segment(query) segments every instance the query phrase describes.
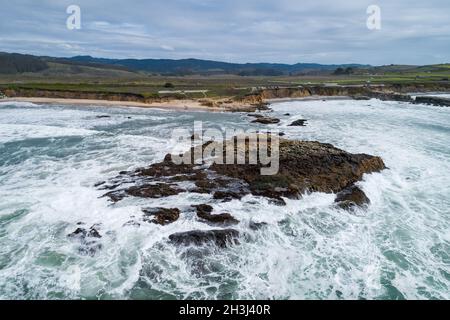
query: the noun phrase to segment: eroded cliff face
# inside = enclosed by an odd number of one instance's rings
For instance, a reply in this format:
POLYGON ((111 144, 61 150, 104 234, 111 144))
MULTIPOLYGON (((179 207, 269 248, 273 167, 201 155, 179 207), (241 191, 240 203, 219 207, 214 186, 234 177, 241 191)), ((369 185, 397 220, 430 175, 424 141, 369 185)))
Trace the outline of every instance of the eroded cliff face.
MULTIPOLYGON (((219 108, 231 111, 251 112, 258 109, 264 110, 267 106, 266 101, 272 99, 293 98, 291 99, 315 96, 347 96, 357 98, 375 98, 383 100, 391 100, 398 101, 413 102, 413 99, 405 93, 412 92, 441 92, 450 91, 450 83, 440 83, 406 84, 382 85, 374 85, 368 86, 364 85, 354 86, 328 86, 312 85, 293 87, 277 87, 261 89, 253 93, 248 95, 231 98, 224 100, 204 99, 198 100, 204 105, 213 108, 219 108)), ((67 99, 79 99, 102 100, 131 102, 148 103, 154 103, 167 102, 179 99, 181 97, 171 96, 163 97, 153 96, 149 97, 140 94, 128 93, 102 92, 59 90, 52 90, 21 88, 9 88, 2 91, 5 96, 13 98, 20 97, 58 98, 67 99)))
POLYGON ((360 86, 309 86, 287 87, 279 87, 262 89, 253 94, 248 95, 241 100, 251 103, 261 103, 267 100, 273 99, 292 98, 302 98, 312 96, 343 96, 358 97, 363 96, 371 98, 379 98, 383 100, 410 101, 405 94, 411 92, 415 92, 450 91, 450 83, 431 83, 429 84, 405 84, 360 86))
POLYGON ((159 98, 148 98, 144 96, 139 94, 127 93, 115 93, 101 92, 79 91, 74 91, 52 90, 30 89, 25 89, 19 88, 17 89, 7 89, 3 90, 4 94, 8 97, 14 98, 15 97, 30 97, 49 98, 72 99, 80 99, 101 100, 122 101, 146 103, 159 102, 166 100, 159 98))

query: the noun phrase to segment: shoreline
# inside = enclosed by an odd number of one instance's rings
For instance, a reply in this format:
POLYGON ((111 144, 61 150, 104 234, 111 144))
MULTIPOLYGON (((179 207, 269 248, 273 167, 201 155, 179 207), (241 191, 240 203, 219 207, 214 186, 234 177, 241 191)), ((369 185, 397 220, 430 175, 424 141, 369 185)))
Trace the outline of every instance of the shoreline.
POLYGON ((99 100, 93 99, 80 99, 58 98, 27 97, 26 97, 17 97, 13 98, 8 98, 0 99, 0 102, 28 102, 38 104, 74 105, 92 106, 129 107, 150 108, 177 111, 203 111, 218 112, 227 111, 222 108, 212 107, 202 105, 200 102, 193 100, 173 100, 165 102, 147 103, 128 101, 99 100))
MULTIPOLYGON (((174 111, 193 111, 216 112, 229 112, 238 111, 246 105, 240 105, 233 108, 215 107, 202 105, 199 101, 186 99, 187 100, 173 100, 162 102, 147 103, 130 101, 121 101, 97 99, 84 99, 62 98, 27 97, 15 97, 13 98, 6 98, 0 99, 0 102, 26 102, 38 104, 67 105, 99 106, 114 107, 127 107, 150 108, 174 111)), ((283 102, 296 101, 345 100, 352 99, 348 96, 322 96, 314 95, 314 96, 291 98, 281 98, 267 99, 264 101, 270 104, 283 102)), ((246 112, 244 109, 242 112, 246 112)))
POLYGON ((354 100, 349 96, 327 96, 314 95, 310 96, 293 98, 279 98, 267 99, 264 101, 270 104, 275 103, 287 102, 296 101, 319 101, 324 100, 328 101, 339 100, 354 100))

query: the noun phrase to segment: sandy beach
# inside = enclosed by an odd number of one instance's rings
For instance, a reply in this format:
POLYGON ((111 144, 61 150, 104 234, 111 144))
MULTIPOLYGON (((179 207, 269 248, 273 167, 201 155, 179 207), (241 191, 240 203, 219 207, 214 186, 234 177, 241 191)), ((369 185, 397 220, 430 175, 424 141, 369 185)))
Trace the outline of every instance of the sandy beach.
MULTIPOLYGON (((246 105, 237 103, 235 106, 227 105, 227 107, 213 107, 203 105, 200 101, 191 99, 179 100, 173 100, 161 102, 147 103, 128 101, 99 100, 93 99, 80 99, 58 98, 34 97, 16 97, 14 98, 8 98, 0 99, 0 102, 28 102, 38 104, 74 105, 109 106, 131 107, 152 108, 180 111, 198 111, 219 112, 223 112, 244 107, 243 112, 247 112, 245 110, 246 105)), ((295 101, 309 101, 332 100, 344 100, 350 98, 346 96, 319 96, 315 95, 313 96, 294 98, 283 98, 267 99, 266 102, 270 104, 271 103, 295 101)))
POLYGON ((153 103, 149 104, 146 103, 127 101, 95 100, 96 99, 75 99, 53 98, 29 97, 18 97, 14 98, 9 98, 1 99, 0 102, 28 102, 38 104, 47 104, 70 105, 80 105, 113 106, 132 107, 153 108, 183 111, 205 111, 218 112, 225 110, 222 108, 210 107, 202 105, 199 101, 193 100, 175 100, 164 102, 153 103))

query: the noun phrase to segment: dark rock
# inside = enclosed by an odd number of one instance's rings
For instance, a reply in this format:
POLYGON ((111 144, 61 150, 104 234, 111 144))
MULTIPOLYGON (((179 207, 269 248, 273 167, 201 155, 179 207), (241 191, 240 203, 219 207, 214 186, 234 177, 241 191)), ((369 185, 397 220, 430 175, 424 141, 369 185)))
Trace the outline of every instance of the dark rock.
POLYGON ((230 191, 216 191, 213 196, 214 199, 219 200, 223 200, 224 202, 228 202, 233 200, 234 199, 240 199, 244 196, 241 194, 236 192, 230 191))
POLYGON ((131 220, 127 222, 123 225, 124 227, 129 226, 139 227, 140 225, 140 223, 136 221, 132 220, 131 220))
POLYGON ((256 231, 261 229, 267 226, 267 223, 263 222, 258 222, 260 223, 256 222, 250 221, 249 226, 250 229, 256 231))
POLYGON ((290 124, 289 126, 306 126, 306 124, 305 123, 309 120, 302 119, 298 119, 300 120, 297 120, 290 124))
POLYGON ((269 124, 276 124, 280 123, 280 119, 268 117, 261 117, 252 121, 252 123, 269 124))
POLYGON ((341 191, 337 196, 335 201, 341 209, 350 210, 356 207, 362 207, 366 206, 370 204, 370 200, 360 188, 354 185, 353 185, 341 191))
POLYGON ((180 215, 180 210, 176 208, 169 209, 163 208, 149 208, 145 209, 142 210, 145 214, 144 221, 162 225, 166 225, 174 222, 178 220, 180 215))
POLYGON ((257 118, 262 118, 265 116, 261 114, 249 114, 246 116, 257 118))
POLYGON ((78 228, 72 233, 67 236, 70 238, 75 239, 80 242, 80 246, 78 249, 79 253, 85 255, 94 256, 98 250, 102 248, 102 244, 97 241, 102 237, 98 231, 93 226, 88 230, 82 228, 78 228))
POLYGON ((238 238, 239 236, 239 231, 232 229, 223 229, 219 230, 200 231, 198 230, 180 233, 176 233, 169 236, 169 241, 176 245, 191 246, 201 246, 206 244, 211 243, 221 248, 224 248, 230 245, 239 244, 238 238))
POLYGON ((371 100, 371 98, 367 96, 361 95, 355 95, 351 97, 354 100, 360 100, 364 101, 367 100, 371 100))
POLYGON ((111 118, 111 116, 107 115, 99 115, 95 117, 98 119, 109 118, 111 118))
POLYGON ((291 114, 289 113, 285 113, 284 116, 291 116, 291 114))
POLYGON ((213 210, 213 209, 210 205, 202 204, 201 205, 196 205, 192 206, 192 207, 196 208, 197 214, 198 217, 211 223, 215 224, 228 225, 226 226, 238 224, 240 222, 228 213, 216 214, 211 214, 213 210))
POLYGON ((210 169, 221 175, 243 180, 247 183, 252 194, 277 199, 281 197, 296 197, 306 192, 319 192, 332 193, 340 192, 348 186, 360 180, 365 173, 377 172, 383 170, 385 166, 381 158, 363 154, 352 154, 336 148, 329 144, 323 144, 318 142, 292 141, 280 139, 279 152, 279 170, 277 174, 270 176, 264 176, 260 174, 261 165, 215 164, 211 165, 210 169))
POLYGON ((394 92, 376 91, 369 91, 366 95, 370 98, 375 98, 384 101, 391 101, 410 102, 414 102, 414 99, 409 95, 394 92))
POLYGON ((197 210, 197 214, 200 215, 207 214, 211 214, 213 210, 213 207, 209 205, 205 204, 202 204, 198 205, 193 205, 191 206, 197 210))
POLYGON ((127 194, 132 196, 146 198, 159 198, 171 196, 176 195, 184 191, 184 190, 178 188, 172 185, 164 183, 159 183, 152 185, 147 185, 136 187, 132 187, 126 190, 127 194))
POLYGON ((85 238, 89 237, 94 238, 100 238, 102 237, 99 233, 95 228, 92 227, 88 230, 87 230, 83 228, 78 228, 72 233, 68 235, 68 237, 73 238, 85 238))
MULTIPOLYGON (((384 170, 385 166, 381 158, 364 154, 352 154, 336 148, 329 144, 323 144, 318 142, 279 140, 279 171, 271 176, 261 175, 261 170, 264 166, 260 164, 253 165, 247 164, 219 164, 215 163, 209 166, 187 165, 175 165, 171 160, 171 156, 167 155, 163 162, 154 164, 148 168, 136 170, 127 177, 127 182, 136 184, 126 189, 116 190, 105 194, 113 201, 118 201, 127 196, 154 198, 166 197, 178 194, 182 192, 192 192, 213 194, 213 199, 228 201, 241 198, 249 194, 265 197, 279 205, 285 205, 283 198, 297 198, 306 192, 339 193, 349 186, 362 179, 364 174, 384 170), (195 182, 195 187, 188 186, 180 187, 179 182, 195 182)), ((225 156, 228 142, 233 144, 234 140, 224 142, 211 142, 195 148, 205 148, 206 145, 217 144, 217 150, 222 150, 225 156)), ((243 151, 248 159, 250 144, 246 143, 245 150, 237 150, 237 144, 233 145, 234 156, 243 151)), ((190 154, 194 154, 192 147, 190 154)))
POLYGON ((285 136, 286 134, 282 132, 280 132, 279 135, 281 137, 285 136))
POLYGON ((97 182, 99 183, 94 184, 94 187, 98 187, 103 185, 107 182, 103 181, 101 182, 97 182))
POLYGON ((423 96, 421 97, 416 97, 415 102, 417 104, 426 104, 436 106, 446 107, 450 107, 450 99, 446 98, 437 97, 423 96))
POLYGON ((91 228, 88 233, 88 237, 100 238, 102 237, 98 231, 94 228, 91 228))

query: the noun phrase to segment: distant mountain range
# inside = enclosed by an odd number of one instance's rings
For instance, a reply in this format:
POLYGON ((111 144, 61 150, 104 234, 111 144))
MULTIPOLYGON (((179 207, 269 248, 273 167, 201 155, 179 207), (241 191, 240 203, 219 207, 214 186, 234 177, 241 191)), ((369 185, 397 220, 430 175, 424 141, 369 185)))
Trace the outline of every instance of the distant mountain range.
POLYGON ((362 67, 367 67, 367 65, 350 64, 340 65, 328 65, 309 63, 300 63, 292 65, 287 64, 265 63, 249 63, 243 64, 195 59, 183 59, 179 60, 161 59, 112 59, 94 58, 90 56, 75 56, 67 60, 85 63, 93 63, 107 65, 122 66, 134 71, 143 71, 151 73, 180 75, 187 74, 232 74, 244 76, 257 76, 259 75, 270 76, 296 74, 312 72, 333 71, 340 67, 344 68, 351 67, 355 68, 362 67))
POLYGON ((179 60, 163 59, 114 59, 96 58, 89 56, 77 56, 70 58, 66 58, 44 57, 11 53, 0 53, 0 74, 14 74, 28 72, 40 72, 58 65, 66 65, 71 66, 72 71, 76 70, 78 66, 81 72, 83 67, 114 70, 125 72, 139 72, 163 75, 191 75, 195 74, 204 75, 210 75, 227 74, 245 76, 269 76, 331 73, 340 68, 367 68, 371 66, 367 65, 354 64, 332 65, 327 65, 311 63, 299 63, 291 65, 287 64, 265 63, 247 63, 243 64, 195 59, 183 59, 179 60))

